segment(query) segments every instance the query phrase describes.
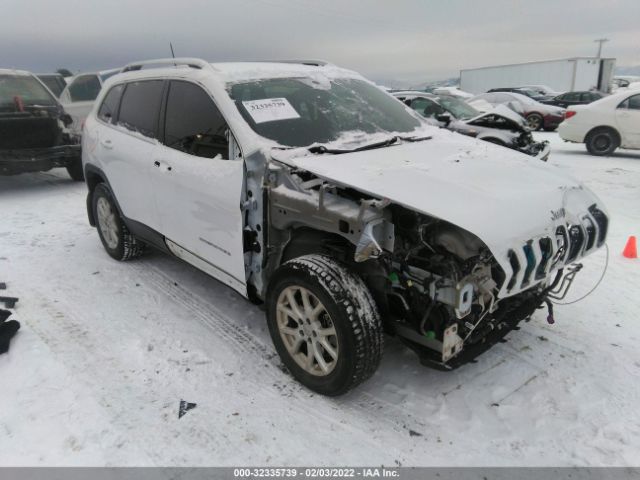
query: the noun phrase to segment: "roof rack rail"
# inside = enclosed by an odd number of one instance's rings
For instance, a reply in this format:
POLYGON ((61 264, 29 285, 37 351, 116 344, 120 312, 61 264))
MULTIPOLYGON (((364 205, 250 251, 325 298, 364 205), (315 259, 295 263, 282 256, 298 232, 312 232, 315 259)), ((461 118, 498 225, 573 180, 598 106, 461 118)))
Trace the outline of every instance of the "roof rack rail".
POLYGON ((311 66, 323 66, 332 65, 331 63, 323 60, 303 59, 291 59, 287 60, 256 60, 255 63, 280 63, 295 64, 299 64, 311 66))
POLYGON ((121 71, 125 72, 141 70, 144 66, 153 65, 160 65, 187 66, 191 68, 198 69, 211 68, 210 63, 198 58, 183 57, 179 58, 168 58, 156 59, 134 62, 127 64, 121 71))

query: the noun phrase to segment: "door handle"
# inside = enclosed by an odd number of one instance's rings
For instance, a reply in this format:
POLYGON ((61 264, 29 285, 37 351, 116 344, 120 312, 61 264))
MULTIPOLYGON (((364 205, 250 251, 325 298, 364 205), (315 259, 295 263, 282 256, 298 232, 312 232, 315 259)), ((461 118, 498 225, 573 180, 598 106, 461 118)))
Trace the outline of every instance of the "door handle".
POLYGON ((111 140, 107 139, 101 142, 102 146, 107 149, 111 149, 113 148, 113 144, 111 140))

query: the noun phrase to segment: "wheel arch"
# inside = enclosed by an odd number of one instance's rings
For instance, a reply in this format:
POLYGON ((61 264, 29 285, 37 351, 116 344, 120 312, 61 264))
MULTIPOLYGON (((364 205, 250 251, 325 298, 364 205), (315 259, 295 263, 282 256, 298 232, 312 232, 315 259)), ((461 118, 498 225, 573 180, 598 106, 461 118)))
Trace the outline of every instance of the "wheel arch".
POLYGON ((341 262, 362 278, 372 295, 378 307, 383 314, 387 313, 389 308, 385 292, 387 281, 387 273, 382 263, 375 259, 370 259, 360 263, 355 261, 355 246, 345 238, 337 234, 305 226, 289 230, 290 237, 277 261, 272 263, 272 270, 266 282, 266 290, 276 270, 287 261, 307 255, 325 255, 341 262))
POLYGON ((88 189, 86 203, 88 218, 90 225, 94 227, 96 226, 92 203, 93 201, 93 194, 96 186, 101 183, 105 183, 108 187, 108 183, 104 174, 99 168, 87 163, 85 167, 85 179, 88 189))
POLYGON ((612 132, 617 138, 619 145, 622 139, 620 134, 617 129, 611 125, 605 124, 603 125, 599 125, 588 130, 583 139, 581 143, 586 143, 586 142, 590 135, 598 131, 602 131, 603 130, 612 132))
POLYGON ((103 183, 109 191, 112 197, 120 216, 126 221, 128 220, 124 214, 105 173, 98 167, 88 163, 85 167, 85 181, 88 188, 87 201, 87 211, 90 225, 95 227, 95 219, 93 213, 92 201, 93 199, 93 194, 97 185, 103 183))
POLYGON ((289 231, 290 236, 288 241, 282 250, 282 254, 278 262, 278 266, 292 259, 306 255, 315 254, 342 253, 346 257, 353 254, 355 247, 350 242, 340 235, 310 227, 306 227, 291 228, 289 231))

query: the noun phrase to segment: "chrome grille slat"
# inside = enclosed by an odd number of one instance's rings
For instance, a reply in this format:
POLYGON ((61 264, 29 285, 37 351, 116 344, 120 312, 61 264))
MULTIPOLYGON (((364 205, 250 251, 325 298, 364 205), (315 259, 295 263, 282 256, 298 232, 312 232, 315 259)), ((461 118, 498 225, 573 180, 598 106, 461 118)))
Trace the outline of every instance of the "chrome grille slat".
POLYGON ((567 218, 565 223, 554 223, 545 235, 528 239, 508 250, 508 262, 506 276, 502 289, 503 294, 513 295, 530 288, 548 278, 551 273, 565 267, 602 246, 606 238, 609 218, 594 205, 590 209, 572 217, 574 224, 567 218), (526 283, 524 279, 530 265, 527 256, 531 258, 533 263, 533 267, 526 283), (575 226, 580 233, 573 238, 571 232, 575 226), (537 274, 540 267, 542 272, 537 274))

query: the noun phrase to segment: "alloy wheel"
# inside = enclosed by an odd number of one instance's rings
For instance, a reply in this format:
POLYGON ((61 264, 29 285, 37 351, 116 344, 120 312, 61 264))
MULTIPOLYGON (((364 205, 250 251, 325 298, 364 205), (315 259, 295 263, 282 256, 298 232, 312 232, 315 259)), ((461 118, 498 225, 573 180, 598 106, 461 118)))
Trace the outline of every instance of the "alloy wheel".
POLYGON ((277 326, 283 342, 288 352, 298 365, 309 374, 316 376, 327 376, 335 369, 339 355, 339 345, 335 327, 327 310, 320 300, 307 289, 299 286, 289 286, 282 291, 277 300, 276 313, 277 326))

